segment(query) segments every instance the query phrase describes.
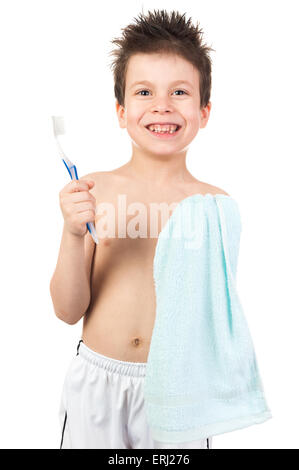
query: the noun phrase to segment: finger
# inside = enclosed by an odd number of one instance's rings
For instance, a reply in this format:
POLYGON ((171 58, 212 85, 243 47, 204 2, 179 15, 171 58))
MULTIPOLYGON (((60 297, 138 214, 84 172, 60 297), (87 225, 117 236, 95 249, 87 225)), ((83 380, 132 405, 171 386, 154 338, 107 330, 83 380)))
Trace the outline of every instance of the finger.
POLYGON ((79 213, 87 211, 93 211, 91 212, 95 213, 95 207, 94 205, 90 203, 90 201, 88 202, 81 202, 76 205, 76 213, 79 213))
POLYGON ((94 184, 94 182, 83 180, 75 180, 77 179, 73 180, 65 186, 61 192, 62 193, 72 193, 82 191, 86 191, 90 189, 94 184))
POLYGON ((69 202, 73 203, 88 202, 86 201, 92 202, 93 205, 96 205, 96 198, 88 191, 77 191, 79 192, 74 192, 70 193, 65 196, 69 202))

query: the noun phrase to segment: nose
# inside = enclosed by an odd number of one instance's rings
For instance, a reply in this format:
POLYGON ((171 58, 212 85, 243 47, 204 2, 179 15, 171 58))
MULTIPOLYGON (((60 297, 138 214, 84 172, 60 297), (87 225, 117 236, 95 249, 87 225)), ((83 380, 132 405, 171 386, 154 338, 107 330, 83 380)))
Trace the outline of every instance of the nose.
POLYGON ((155 100, 155 102, 152 107, 151 111, 154 112, 172 112, 173 110, 168 98, 166 97, 160 97, 155 100))

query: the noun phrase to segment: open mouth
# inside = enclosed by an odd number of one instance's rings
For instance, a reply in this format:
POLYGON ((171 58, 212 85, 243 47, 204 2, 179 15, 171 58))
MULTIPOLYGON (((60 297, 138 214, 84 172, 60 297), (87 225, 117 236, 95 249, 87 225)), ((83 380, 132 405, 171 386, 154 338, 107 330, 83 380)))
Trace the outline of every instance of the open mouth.
POLYGON ((177 125, 175 130, 170 131, 154 130, 150 130, 148 126, 146 126, 146 129, 153 135, 157 137, 166 137, 170 138, 176 136, 179 132, 182 127, 183 126, 177 125))

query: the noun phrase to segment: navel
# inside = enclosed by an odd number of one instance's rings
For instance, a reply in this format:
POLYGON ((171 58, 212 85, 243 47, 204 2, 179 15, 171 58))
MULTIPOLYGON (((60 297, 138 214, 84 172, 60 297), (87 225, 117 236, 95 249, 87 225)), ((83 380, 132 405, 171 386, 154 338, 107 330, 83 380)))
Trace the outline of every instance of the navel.
POLYGON ((132 342, 133 346, 137 347, 138 346, 140 345, 141 341, 141 339, 137 337, 133 339, 132 342))

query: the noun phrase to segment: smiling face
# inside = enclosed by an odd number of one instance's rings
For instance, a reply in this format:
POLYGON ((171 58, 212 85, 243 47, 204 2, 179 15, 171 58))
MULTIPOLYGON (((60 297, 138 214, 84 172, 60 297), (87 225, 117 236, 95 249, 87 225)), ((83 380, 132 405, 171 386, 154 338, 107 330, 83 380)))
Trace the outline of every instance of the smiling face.
POLYGON ((116 103, 116 107, 120 128, 126 128, 135 146, 151 153, 162 154, 168 154, 177 153, 185 150, 196 135, 199 129, 205 127, 208 121, 211 107, 211 102, 204 108, 200 109, 199 72, 190 62, 177 55, 161 53, 142 54, 138 53, 132 56, 129 60, 127 69, 124 107, 116 103), (150 131, 146 126, 153 123, 172 123, 181 126, 176 133, 161 134, 150 131))

